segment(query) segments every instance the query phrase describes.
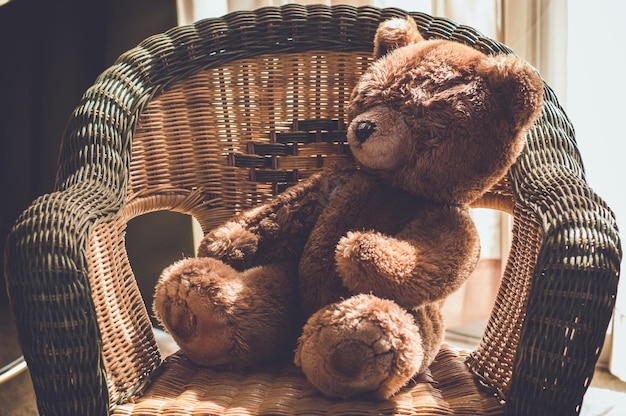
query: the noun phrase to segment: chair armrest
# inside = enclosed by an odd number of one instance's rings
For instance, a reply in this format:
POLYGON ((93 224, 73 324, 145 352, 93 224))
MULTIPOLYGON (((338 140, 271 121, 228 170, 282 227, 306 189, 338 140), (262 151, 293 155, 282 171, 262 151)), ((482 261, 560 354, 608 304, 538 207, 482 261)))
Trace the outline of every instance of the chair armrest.
POLYGON ((127 194, 131 139, 138 112, 152 92, 147 82, 152 72, 143 69, 141 57, 150 54, 139 48, 135 60, 125 57, 101 74, 83 96, 79 105, 70 117, 62 139, 55 191, 37 198, 19 217, 9 235, 5 249, 7 285, 22 349, 31 374, 40 413, 53 415, 104 415, 109 413, 110 383, 103 354, 103 342, 91 285, 88 258, 90 237, 97 226, 116 217, 123 208, 127 194))
POLYGON ((7 285, 24 356, 29 367, 41 414, 106 414, 108 399, 106 375, 101 353, 101 340, 89 283, 86 255, 90 232, 97 223, 109 217, 119 209, 120 201, 111 189, 92 180, 86 180, 64 190, 42 196, 33 202, 18 219, 8 238, 5 255, 7 285), (92 195, 97 195, 98 199, 88 199, 92 195))
POLYGON ((533 274, 523 324, 513 366, 513 372, 506 407, 506 414, 573 414, 580 411, 583 396, 590 383, 604 340, 615 302, 622 250, 614 214, 602 199, 596 195, 586 182, 570 124, 551 91, 546 89, 547 100, 542 121, 528 136, 527 149, 511 171, 512 182, 519 205, 535 219, 542 235, 541 246, 533 274))

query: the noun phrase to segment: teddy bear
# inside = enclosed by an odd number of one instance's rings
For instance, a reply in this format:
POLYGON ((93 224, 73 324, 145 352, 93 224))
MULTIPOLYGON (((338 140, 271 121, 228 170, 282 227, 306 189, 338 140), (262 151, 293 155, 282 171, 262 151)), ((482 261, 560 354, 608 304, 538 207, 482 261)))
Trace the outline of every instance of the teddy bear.
POLYGON ((356 163, 324 170, 287 189, 270 202, 242 213, 207 233, 200 244, 195 258, 182 259, 166 268, 157 283, 154 301, 154 313, 187 356, 197 364, 217 367, 242 368, 289 356, 315 388, 329 397, 347 398, 358 396, 384 400, 395 394, 413 378, 426 371, 439 350, 445 332, 441 309, 445 299, 466 281, 479 259, 480 241, 468 208, 505 174, 524 146, 524 136, 542 110, 543 82, 532 67, 513 55, 490 56, 468 46, 448 40, 424 40, 411 17, 386 20, 378 27, 374 41, 374 59, 353 90, 348 109, 347 141, 356 163))

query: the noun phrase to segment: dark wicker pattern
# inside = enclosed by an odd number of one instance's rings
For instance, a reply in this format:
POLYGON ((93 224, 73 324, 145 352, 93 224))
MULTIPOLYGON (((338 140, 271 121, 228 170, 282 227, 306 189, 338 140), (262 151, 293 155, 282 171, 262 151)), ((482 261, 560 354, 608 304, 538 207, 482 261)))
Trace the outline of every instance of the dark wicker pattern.
MULTIPOLYGON (((151 37, 123 55, 96 80, 70 118, 62 145, 56 191, 37 199, 17 220, 6 245, 6 277, 23 349, 31 373, 41 415, 103 415, 114 409, 123 415, 149 381, 153 400, 163 383, 173 383, 161 358, 124 249, 124 230, 128 219, 153 210, 170 209, 195 215, 206 230, 239 210, 266 200, 291 183, 324 166, 351 160, 343 143, 344 105, 358 76, 368 64, 375 28, 385 18, 407 14, 397 9, 289 5, 230 14, 222 18, 205 20, 151 37), (165 367, 162 381, 157 370, 165 367)), ((481 345, 466 360, 478 379, 506 401, 506 414, 576 414, 589 384, 614 304, 622 251, 613 212, 586 184, 572 125, 547 85, 544 114, 529 134, 526 149, 505 180, 484 197, 480 205, 514 213, 514 240, 500 292, 481 345)), ((472 45, 486 53, 511 52, 508 48, 452 21, 412 13, 426 37, 445 37, 472 45)), ((268 388, 266 393, 279 394, 265 399, 290 404, 284 414, 317 410, 285 389, 268 388)), ((452 381, 462 378, 463 367, 442 372, 452 381)), ((359 413, 359 405, 353 403, 340 410, 359 413)))

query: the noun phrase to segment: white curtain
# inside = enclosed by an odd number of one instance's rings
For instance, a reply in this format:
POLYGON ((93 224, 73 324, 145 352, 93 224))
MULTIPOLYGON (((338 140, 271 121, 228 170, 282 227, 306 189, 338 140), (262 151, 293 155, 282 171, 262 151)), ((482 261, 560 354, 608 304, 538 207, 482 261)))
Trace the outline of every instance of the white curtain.
MULTIPOLYGON (((626 2, 610 0, 597 0, 590 2, 569 0, 568 5, 568 42, 567 105, 568 115, 576 128, 578 143, 584 159, 589 183, 600 196, 606 200, 615 213, 623 242, 626 235, 626 194, 622 183, 626 175, 624 167, 626 163, 626 131, 623 127, 624 111, 625 107, 623 102, 626 95, 626 83, 620 81, 623 70, 626 66, 626 54, 623 53, 626 35, 623 29, 626 15, 626 2)), ((610 372, 626 382, 626 283, 622 272, 622 282, 619 288, 610 341, 605 346, 602 356, 608 356, 610 372)), ((622 271, 626 270, 626 260, 622 259, 622 271)))
MULTIPOLYGON (((626 11, 626 3, 612 0, 597 0, 591 3, 578 1, 553 0, 344 0, 177 0, 179 24, 188 24, 201 18, 220 16, 228 12, 290 3, 311 4, 331 4, 371 5, 379 7, 393 7, 447 17, 457 22, 474 27, 486 35, 507 45, 538 69, 546 81, 555 91, 576 127, 579 145, 583 153, 590 183, 615 211, 618 219, 626 218, 626 196, 615 183, 618 176, 624 177, 623 167, 626 157, 623 147, 616 151, 606 150, 626 141, 626 135, 620 124, 624 106, 617 103, 617 97, 626 97, 626 83, 615 82, 622 77, 617 73, 618 69, 626 67, 626 55, 617 51, 626 39, 621 29, 626 11)), ((626 359, 617 352, 626 350, 626 294, 620 293, 612 327, 599 362, 601 366, 608 366, 613 373, 626 381, 626 359)), ((502 235, 506 234, 506 221, 502 221, 502 235)), ((500 244, 500 252, 506 252, 506 244, 500 244)), ((622 284, 620 290, 626 293, 626 283, 622 284)), ((488 256, 494 251, 493 246, 487 250, 488 256)), ((621 224, 620 230, 626 229, 626 224, 621 224)))

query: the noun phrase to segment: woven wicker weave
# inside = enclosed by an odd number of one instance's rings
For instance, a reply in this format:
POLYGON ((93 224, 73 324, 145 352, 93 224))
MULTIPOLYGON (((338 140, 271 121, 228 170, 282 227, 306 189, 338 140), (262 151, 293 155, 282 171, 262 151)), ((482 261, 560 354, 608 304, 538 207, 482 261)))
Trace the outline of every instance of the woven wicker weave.
MULTIPOLYGON (((198 369, 178 354, 163 363, 126 254, 124 232, 129 219, 156 210, 171 210, 194 215, 206 231, 238 211, 268 200, 289 185, 327 165, 352 162, 345 142, 345 104, 360 73, 368 66, 375 29, 383 19, 407 14, 397 9, 289 5, 230 14, 222 18, 205 20, 151 37, 123 55, 95 81, 71 117, 64 136, 55 192, 38 198, 18 219, 6 245, 6 275, 21 342, 36 392, 39 409, 42 415, 161 414, 507 414, 577 414, 594 370, 614 303, 622 250, 613 213, 587 185, 572 126, 548 85, 543 115, 527 136, 527 147, 505 179, 476 204, 514 214, 513 243, 500 291, 480 346, 467 357, 445 346, 427 375, 414 382, 388 403, 328 401, 312 390, 299 371, 289 365, 258 368, 245 373, 198 369)), ((412 13, 425 37, 443 37, 467 43, 487 53, 511 52, 508 48, 452 21, 412 13)))

